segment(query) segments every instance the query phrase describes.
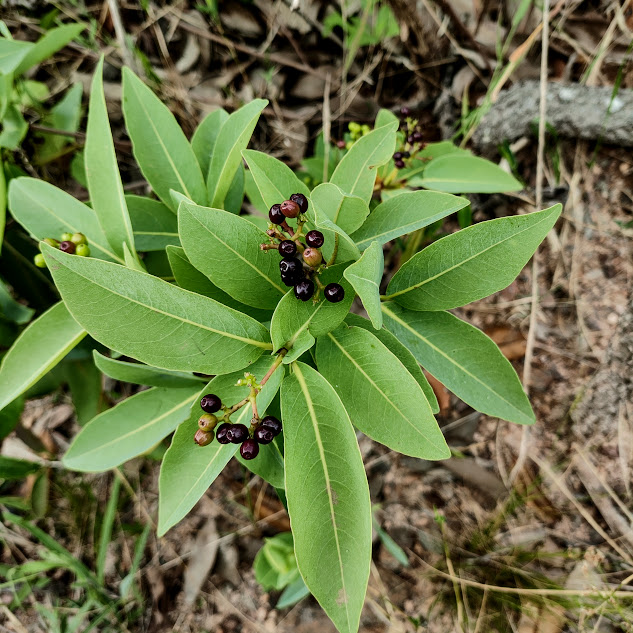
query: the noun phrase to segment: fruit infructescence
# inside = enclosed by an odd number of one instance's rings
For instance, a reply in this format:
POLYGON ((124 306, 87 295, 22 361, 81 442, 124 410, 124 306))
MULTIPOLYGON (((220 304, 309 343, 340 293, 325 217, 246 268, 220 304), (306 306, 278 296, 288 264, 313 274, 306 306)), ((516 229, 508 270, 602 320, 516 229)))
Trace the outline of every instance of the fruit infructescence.
MULTIPOLYGON (((90 256, 90 250, 86 236, 80 232, 72 233, 65 232, 61 235, 59 240, 52 238, 46 238, 41 241, 65 253, 77 255, 81 257, 86 257, 90 256)), ((43 255, 39 253, 34 256, 33 263, 40 268, 46 268, 46 263, 43 255)))

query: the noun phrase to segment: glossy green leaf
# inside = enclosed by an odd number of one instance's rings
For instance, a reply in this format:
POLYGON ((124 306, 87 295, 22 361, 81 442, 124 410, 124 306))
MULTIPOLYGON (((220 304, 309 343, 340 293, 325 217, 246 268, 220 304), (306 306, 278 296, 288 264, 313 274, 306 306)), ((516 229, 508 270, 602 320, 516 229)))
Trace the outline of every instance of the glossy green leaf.
POLYGON ((382 108, 378 112, 375 121, 375 128, 379 128, 389 124, 393 124, 395 122, 399 124, 400 122, 397 116, 389 110, 382 108))
POLYGON ((333 388, 317 371, 302 363, 294 363, 292 374, 283 381, 281 395, 285 450, 286 492, 298 566, 307 586, 341 633, 356 633, 365 596, 371 559, 371 512, 368 485, 354 430, 341 401, 333 388))
POLYGON ((206 188, 203 176, 195 154, 191 146, 170 110, 160 100, 129 68, 123 68, 123 99, 122 103, 126 126, 133 145, 134 154, 143 174, 158 196, 165 204, 175 210, 169 193, 170 189, 180 192, 195 202, 201 204, 206 203, 206 188))
POLYGON ((109 358, 93 350, 94 363, 99 370, 109 377, 119 381, 149 386, 169 388, 179 388, 193 386, 199 388, 205 380, 194 375, 183 372, 169 371, 143 364, 122 361, 109 358))
POLYGON ((259 476, 275 488, 279 489, 284 487, 285 483, 284 478, 284 463, 283 456, 277 444, 275 439, 271 444, 260 446, 260 450, 257 458, 253 460, 244 460, 239 453, 236 453, 236 457, 240 463, 252 472, 259 476))
POLYGON ((273 315, 270 328, 274 351, 285 347, 288 351, 284 359, 283 363, 289 363, 297 359, 314 344, 315 338, 337 327, 345 318, 348 313, 354 298, 354 293, 351 287, 343 277, 344 264, 327 269, 320 275, 321 282, 325 285, 335 282, 341 284, 345 291, 345 297, 340 303, 330 303, 321 295, 316 305, 311 299, 305 302, 297 300, 291 288, 279 303, 273 315))
POLYGON ((23 41, 4 38, 0 38, 0 74, 7 75, 15 71, 29 52, 34 47, 33 43, 23 41))
POLYGON ((103 89, 103 55, 94 73, 90 97, 84 158, 86 174, 92 206, 103 231, 113 251, 121 258, 124 254, 124 243, 128 246, 131 253, 135 254, 134 238, 116 158, 103 89))
POLYGON ((58 237, 64 232, 81 232, 87 237, 93 257, 124 262, 112 250, 103 233, 93 210, 66 192, 42 180, 26 177, 11 179, 9 187, 9 207, 14 218, 34 237, 40 241, 48 237, 58 237))
POLYGON ((361 251, 365 249, 374 241, 384 244, 398 237, 429 225, 455 212, 469 204, 467 199, 454 196, 447 194, 428 191, 416 191, 404 193, 388 199, 376 207, 369 216, 361 228, 351 236, 361 251))
POLYGON ((19 107, 15 103, 10 103, 7 108, 2 120, 2 125, 0 133, 0 148, 5 148, 16 151, 25 137, 28 130, 28 125, 19 107))
POLYGON ((317 346, 317 364, 319 371, 334 388, 344 404, 353 424, 371 438, 403 454, 430 460, 450 458, 450 451, 423 392, 419 385, 398 359, 370 332, 361 328, 344 326, 318 338, 317 346))
POLYGON ((24 407, 24 396, 19 396, 0 410, 0 440, 2 440, 12 432, 19 423, 24 407))
POLYGON ((84 30, 86 25, 79 23, 73 24, 65 24, 47 31, 28 51, 15 70, 16 75, 22 74, 35 65, 47 59, 74 39, 84 30))
POLYGON ((510 174, 503 170, 496 164, 482 158, 459 152, 451 152, 433 159, 425 169, 422 175, 410 179, 408 183, 411 186, 418 186, 448 193, 488 193, 518 191, 523 190, 523 185, 510 174))
POLYGON ((310 197, 310 192, 306 185, 301 181, 287 165, 270 155, 254 150, 244 150, 242 154, 247 163, 264 206, 266 213, 272 205, 281 203, 294 193, 301 193, 310 197))
POLYGON ((152 388, 129 397, 91 420, 74 439, 62 460, 65 467, 74 470, 89 472, 99 472, 113 468, 148 450, 176 428, 187 416, 200 389, 196 385, 179 388, 152 388))
POLYGON ((402 344, 395 335, 383 327, 378 330, 374 329, 370 321, 356 314, 351 313, 346 316, 345 322, 349 325, 362 328, 370 332, 379 339, 381 343, 395 355, 420 386, 434 414, 439 413, 440 409, 435 393, 427 379, 419 364, 409 349, 402 344))
POLYGON ((359 296, 367 313, 376 329, 380 329, 382 325, 382 316, 380 296, 380 285, 384 270, 384 259, 382 247, 378 242, 373 242, 370 247, 366 249, 361 258, 346 269, 344 275, 359 296))
POLYGON ((192 265, 181 247, 170 246, 166 248, 170 265, 177 284, 184 289, 209 297, 229 307, 249 315, 261 322, 269 321, 272 315, 272 311, 257 309, 239 302, 216 286, 202 273, 192 265))
POLYGON ((350 234, 358 229, 362 225, 369 214, 369 207, 367 203, 359 197, 345 194, 339 187, 331 183, 324 183, 319 185, 311 192, 310 197, 313 203, 321 209, 328 218, 348 234, 350 234))
POLYGON ((356 141, 337 166, 331 178, 331 183, 340 187, 344 192, 361 198, 368 204, 372 196, 376 177, 376 168, 389 161, 395 151, 397 122, 392 122, 384 126, 376 129, 356 141))
MULTIPOLYGON (((269 210, 264 201, 261 195, 250 170, 245 170, 245 193, 252 206, 261 214, 267 214, 269 210)), ((252 217, 251 215, 246 217, 252 217)))
MULTIPOLYGON (((197 421, 202 412, 198 406, 194 405, 188 419, 180 425, 175 434, 162 462, 159 483, 158 535, 161 536, 182 519, 193 507, 239 448, 233 444, 222 445, 215 441, 205 447, 199 447, 193 441, 193 436, 198 427, 197 421)), ((216 377, 197 394, 215 393, 227 404, 231 405, 238 402, 246 396, 248 392, 244 387, 237 387, 235 383, 244 376, 242 371, 216 377)), ((265 411, 279 389, 283 371, 280 367, 266 383, 257 397, 258 410, 265 411)), ((248 370, 261 380, 275 360, 268 356, 259 359, 248 370)), ((252 410, 246 405, 231 417, 232 422, 248 424, 252 415, 252 410)), ((262 446, 262 452, 269 447, 262 446)), ((254 461, 260 460, 260 455, 254 461)))
POLYGON ((246 105, 233 112, 222 126, 216 140, 207 177, 207 183, 208 199, 211 207, 222 207, 236 172, 242 159, 241 152, 246 148, 261 113, 268 103, 268 100, 256 99, 246 105))
POLYGON ((63 253, 43 243, 42 250, 54 280, 71 314, 97 341, 118 352, 159 368, 215 374, 228 373, 242 368, 255 361, 269 347, 267 330, 253 319, 207 298, 187 291, 150 275, 91 258, 81 258, 63 253))
POLYGON ((283 609, 292 606, 300 601, 304 598, 310 595, 310 591, 305 584, 304 579, 300 577, 286 587, 280 596, 275 608, 278 609, 283 609))
POLYGON ((310 199, 310 205, 307 212, 308 220, 307 226, 308 230, 317 229, 323 233, 325 241, 321 250, 325 261, 329 261, 333 256, 336 250, 335 263, 343 263, 352 260, 357 260, 360 256, 360 251, 350 236, 331 220, 325 211, 321 206, 321 200, 315 200, 310 199))
POLYGON ((471 155, 471 151, 459 147, 448 141, 443 141, 439 142, 426 144, 424 148, 416 156, 421 159, 435 159, 448 154, 460 154, 471 155))
POLYGON ((11 458, 0 455, 0 480, 4 480, 21 479, 32 473, 36 472, 42 468, 41 464, 34 462, 11 458))
POLYGON ((24 330, 4 357, 0 366, 0 410, 34 384, 62 359, 86 334, 82 328, 73 318, 63 303, 57 303, 34 321, 24 330))
POLYGON ((236 172, 224 202, 223 208, 233 214, 239 214, 241 211, 244 199, 245 191, 245 167, 240 163, 236 172))
POLYGON ((95 366, 91 359, 78 359, 73 361, 68 360, 62 364, 63 372, 72 396, 72 403, 74 407, 78 423, 82 426, 95 417, 106 406, 102 407, 102 378, 101 373, 95 366))
POLYGON ((404 344, 410 349, 417 361, 450 390, 465 402, 482 413, 520 424, 532 424, 536 419, 515 370, 492 340, 479 330, 447 312, 417 312, 408 310, 395 303, 383 303, 383 310, 386 327, 404 344))
POLYGON ((434 242, 403 264, 391 280, 387 289, 388 297, 411 310, 445 310, 461 306, 490 295, 508 286, 521 271, 557 220, 563 208, 558 204, 546 210, 518 216, 513 216, 482 222, 459 231, 434 242))
POLYGON ((218 135, 222 126, 230 115, 221 107, 207 114, 197 127, 191 140, 191 144, 204 178, 207 176, 213 152, 218 135))
POLYGON ((138 251, 145 252, 159 250, 163 250, 170 245, 179 246, 179 242, 177 217, 170 208, 159 201, 144 197, 133 195, 125 196, 134 234, 135 245, 138 251))
POLYGON ((267 235, 245 219, 222 210, 202 207, 181 202, 179 209, 179 231, 183 248, 190 262, 216 285, 238 301, 262 309, 273 309, 286 290, 280 279, 278 254, 273 251, 261 251, 260 244, 268 241, 267 235))

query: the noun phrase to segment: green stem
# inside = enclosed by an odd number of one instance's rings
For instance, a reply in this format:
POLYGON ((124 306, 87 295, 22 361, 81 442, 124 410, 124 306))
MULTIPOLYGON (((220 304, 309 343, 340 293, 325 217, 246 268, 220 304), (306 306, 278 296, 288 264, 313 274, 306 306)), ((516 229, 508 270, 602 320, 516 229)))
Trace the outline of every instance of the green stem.
POLYGON ((336 259, 338 253, 339 243, 339 235, 335 233, 335 243, 332 255, 328 261, 326 266, 329 266, 333 265, 336 259))

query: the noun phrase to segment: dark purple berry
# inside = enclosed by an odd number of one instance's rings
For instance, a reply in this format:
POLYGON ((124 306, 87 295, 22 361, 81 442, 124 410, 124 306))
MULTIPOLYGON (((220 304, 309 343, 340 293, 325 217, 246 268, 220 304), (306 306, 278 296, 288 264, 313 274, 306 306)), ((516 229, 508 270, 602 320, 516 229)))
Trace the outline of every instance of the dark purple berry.
POLYGON ((306 243, 309 247, 314 248, 319 248, 323 246, 324 242, 324 236, 320 231, 316 230, 310 230, 306 235, 305 240, 306 238, 306 243))
POLYGON ((410 153, 409 151, 406 151, 402 153, 402 157, 405 158, 409 158, 411 154, 410 153))
POLYGON ((291 200, 287 200, 281 203, 280 208, 283 215, 287 218, 295 218, 299 215, 300 211, 299 205, 295 202, 291 200))
POLYGON ((284 257, 279 264, 280 271, 282 275, 290 278, 302 274, 302 270, 303 270, 301 262, 297 258, 289 257, 284 257))
POLYGON ((274 224, 278 225, 283 223, 287 219, 281 211, 281 204, 276 204, 272 205, 269 211, 269 220, 274 224))
POLYGON ((297 252, 297 246, 295 242, 291 240, 284 240, 279 243, 279 253, 284 257, 293 257, 297 252))
POLYGON ((273 431, 267 427, 261 426, 255 430, 254 435, 254 439, 260 444, 269 444, 273 440, 275 435, 273 431))
POLYGON ((406 106, 402 106, 400 110, 400 112, 402 116, 406 117, 410 115, 410 109, 406 106))
POLYGON ((305 195, 300 193, 295 193, 290 196, 290 200, 296 203, 299 207, 301 213, 305 213, 308 209, 308 201, 305 195))
POLYGON ((405 167, 405 165, 404 161, 400 160, 396 160, 394 163, 394 164, 397 169, 401 169, 405 167))
POLYGON ((301 271, 295 274, 289 275, 285 274, 281 274, 281 280, 286 286, 290 287, 294 286, 302 281, 304 273, 301 271))
POLYGON ((315 290, 315 286, 313 281, 308 279, 304 279, 297 283, 294 287, 294 293, 296 298, 304 302, 309 300, 313 295, 315 290))
POLYGON ((418 143, 422 141, 423 139, 423 135, 421 132, 417 131, 413 133, 413 138, 414 142, 418 143))
POLYGON ((330 302, 335 303, 339 302, 343 300, 345 296, 345 292, 343 288, 340 284, 334 283, 330 283, 325 287, 324 294, 325 298, 330 302))
POLYGON ((407 137, 407 141, 409 144, 413 144, 414 142, 414 140, 413 135, 411 135, 407 137))
POLYGON ((282 424, 280 420, 274 416, 270 415, 266 415, 261 421, 261 427, 267 428, 271 430, 275 436, 281 432, 282 428, 282 424))
POLYGON ((226 444, 230 443, 228 436, 228 432, 231 428, 231 424, 227 423, 222 423, 218 428, 216 433, 216 437, 217 441, 221 444, 226 444))
POLYGON ((399 160, 403 157, 403 153, 401 152, 395 152, 393 155, 393 159, 395 160, 399 160))
POLYGON ((208 394, 203 396, 200 402, 200 405, 203 411, 207 413, 214 413, 220 410, 222 403, 220 397, 214 394, 208 394))
POLYGON ((227 437, 231 443, 240 444, 245 441, 248 437, 248 431, 247 427, 243 424, 233 424, 227 432, 227 437))
POLYGON ((259 445, 254 439, 250 438, 245 440, 242 444, 240 448, 240 454, 244 460, 251 460, 257 457, 259 450, 259 445))
POLYGON ((205 431, 198 429, 194 436, 194 442, 199 446, 206 446, 212 442, 214 438, 214 434, 213 431, 205 431))
POLYGON ((70 254, 74 254, 76 250, 76 246, 72 241, 68 240, 69 241, 62 241, 59 245, 59 250, 66 253, 70 254))

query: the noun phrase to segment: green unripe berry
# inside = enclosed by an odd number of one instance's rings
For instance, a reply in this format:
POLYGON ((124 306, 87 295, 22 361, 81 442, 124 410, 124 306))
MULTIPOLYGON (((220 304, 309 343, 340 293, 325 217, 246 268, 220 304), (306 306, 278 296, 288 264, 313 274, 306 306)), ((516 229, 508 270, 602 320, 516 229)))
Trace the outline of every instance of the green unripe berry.
POLYGON ((303 258, 305 263, 310 266, 315 267, 319 265, 322 261, 322 255, 320 251, 314 248, 306 248, 303 253, 303 258))
POLYGON ((79 232, 72 235, 70 241, 71 241, 77 245, 80 245, 87 244, 87 239, 85 235, 79 232))
POLYGON ((60 241, 71 241, 73 236, 74 235, 68 232, 64 232, 61 236, 60 241))
POLYGON ((354 133, 358 133, 361 132, 361 125, 356 122, 353 121, 348 124, 348 128, 350 132, 354 133))
POLYGON ((59 243, 59 241, 52 238, 44 238, 46 239, 42 240, 43 242, 55 248, 59 248, 60 241, 59 243))
POLYGON ((75 254, 82 257, 86 257, 90 256, 90 251, 91 253, 89 246, 86 244, 79 244, 76 248, 75 254))
POLYGON ((370 125, 365 124, 363 125, 362 125, 361 129, 363 136, 369 134, 371 130, 369 126, 370 125))
POLYGON ((218 419, 215 415, 211 414, 203 414, 198 421, 198 426, 200 430, 207 432, 212 431, 218 423, 218 419))
POLYGON ((44 256, 40 253, 38 253, 34 258, 34 263, 37 267, 42 268, 46 268, 47 266, 44 256))

